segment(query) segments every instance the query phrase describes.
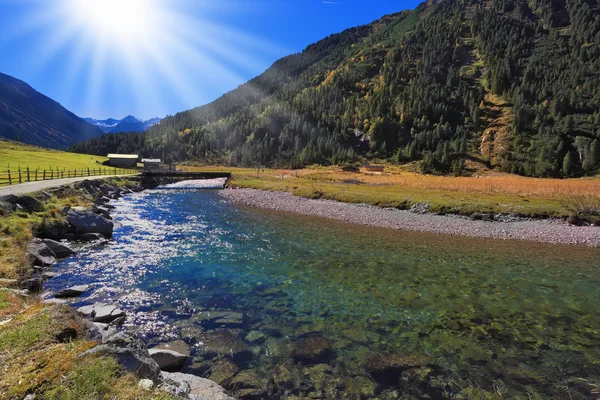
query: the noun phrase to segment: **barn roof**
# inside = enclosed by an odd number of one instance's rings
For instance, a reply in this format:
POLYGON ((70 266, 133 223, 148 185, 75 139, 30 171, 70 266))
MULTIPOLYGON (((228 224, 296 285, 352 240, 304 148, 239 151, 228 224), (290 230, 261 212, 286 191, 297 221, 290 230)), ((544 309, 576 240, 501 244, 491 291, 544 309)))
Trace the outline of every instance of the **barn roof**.
POLYGON ((145 158, 140 161, 143 163, 161 163, 161 159, 153 159, 145 158))
POLYGON ((136 154, 108 154, 107 156, 108 158, 121 159, 137 159, 139 156, 136 154))

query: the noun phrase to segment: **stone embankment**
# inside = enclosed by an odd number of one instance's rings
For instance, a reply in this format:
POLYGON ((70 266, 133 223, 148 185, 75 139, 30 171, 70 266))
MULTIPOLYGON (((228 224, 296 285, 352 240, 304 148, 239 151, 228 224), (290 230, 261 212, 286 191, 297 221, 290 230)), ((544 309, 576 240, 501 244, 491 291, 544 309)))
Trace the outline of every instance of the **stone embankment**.
POLYGON ((237 204, 338 220, 353 224, 365 225, 402 230, 437 233, 496 239, 512 239, 551 243, 586 245, 596 247, 600 246, 600 227, 592 226, 572 226, 560 220, 530 220, 497 216, 496 221, 475 220, 467 217, 452 215, 437 215, 428 213, 425 204, 408 211, 358 204, 351 204, 328 200, 303 198, 284 192, 275 192, 252 189, 225 189, 220 194, 237 204))

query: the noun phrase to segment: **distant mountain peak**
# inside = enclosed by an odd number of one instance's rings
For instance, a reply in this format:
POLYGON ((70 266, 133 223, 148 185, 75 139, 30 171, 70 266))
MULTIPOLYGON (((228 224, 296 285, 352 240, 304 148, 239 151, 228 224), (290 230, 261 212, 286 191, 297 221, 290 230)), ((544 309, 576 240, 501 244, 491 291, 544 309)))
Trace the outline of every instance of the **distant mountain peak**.
POLYGON ((103 120, 99 120, 92 118, 85 118, 86 121, 100 128, 106 133, 133 132, 143 132, 160 121, 161 119, 157 117, 144 121, 132 115, 128 115, 120 120, 118 119, 110 118, 103 120))

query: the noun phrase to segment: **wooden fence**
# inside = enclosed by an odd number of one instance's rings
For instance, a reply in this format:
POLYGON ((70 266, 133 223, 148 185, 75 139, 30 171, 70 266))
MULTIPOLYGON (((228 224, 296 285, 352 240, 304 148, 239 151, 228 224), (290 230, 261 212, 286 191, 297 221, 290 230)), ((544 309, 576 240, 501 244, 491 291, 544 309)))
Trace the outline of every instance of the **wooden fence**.
POLYGON ((140 172, 138 169, 125 169, 113 167, 104 167, 88 168, 72 169, 60 168, 46 170, 25 168, 16 167, 18 168, 0 171, 0 186, 4 186, 30 182, 68 178, 87 177, 111 175, 121 175, 136 174, 140 172))

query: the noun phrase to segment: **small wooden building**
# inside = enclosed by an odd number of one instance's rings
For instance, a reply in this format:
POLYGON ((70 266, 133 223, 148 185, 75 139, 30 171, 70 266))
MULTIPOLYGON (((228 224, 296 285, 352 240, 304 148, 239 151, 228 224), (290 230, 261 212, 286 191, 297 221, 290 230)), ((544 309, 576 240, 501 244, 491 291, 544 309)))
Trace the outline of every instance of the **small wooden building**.
POLYGON ((378 173, 383 173, 384 171, 384 166, 380 165, 365 165, 363 168, 364 173, 365 172, 378 173))
POLYGON ((142 164, 143 162, 144 170, 156 170, 160 169, 161 159, 151 159, 145 158, 141 160, 142 164))
POLYGON ((137 161, 139 157, 137 154, 108 154, 106 158, 109 158, 108 165, 116 167, 127 168, 137 168, 137 161))

